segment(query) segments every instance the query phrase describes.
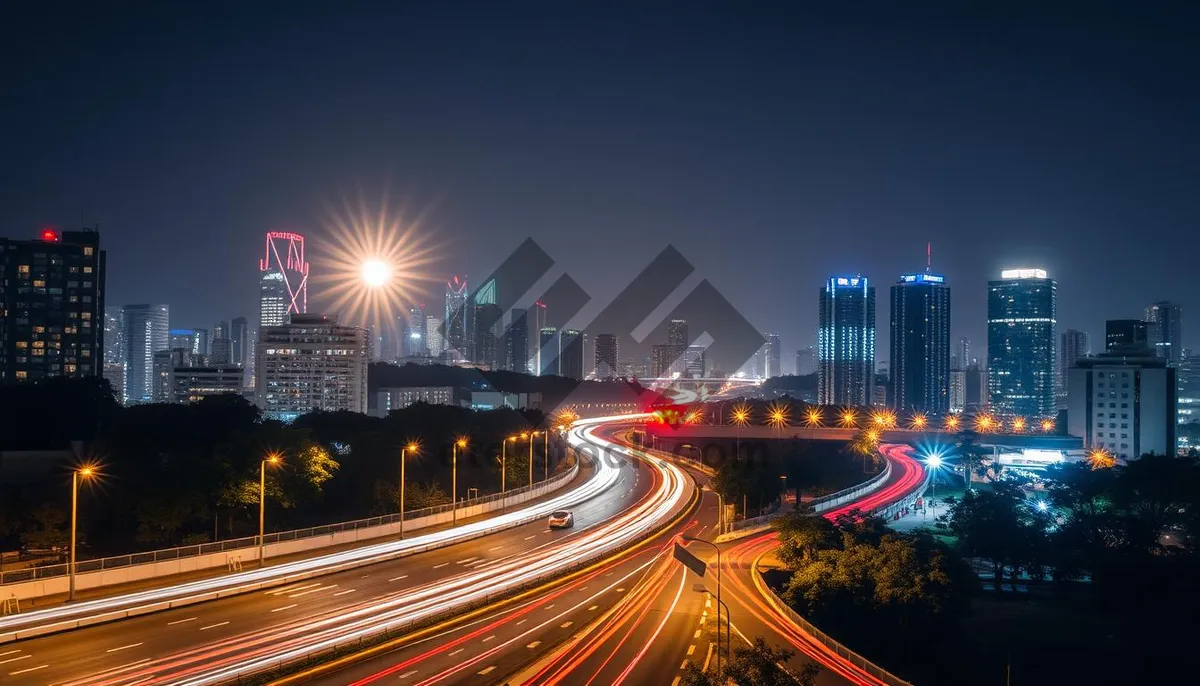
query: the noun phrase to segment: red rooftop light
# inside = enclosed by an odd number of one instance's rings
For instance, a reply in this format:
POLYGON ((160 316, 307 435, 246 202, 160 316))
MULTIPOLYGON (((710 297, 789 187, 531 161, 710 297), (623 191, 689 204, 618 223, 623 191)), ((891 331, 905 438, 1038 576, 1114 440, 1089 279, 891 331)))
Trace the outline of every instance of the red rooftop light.
POLYGON ((41 233, 41 240, 49 242, 58 242, 59 238, 57 232, 51 229, 44 229, 41 233))

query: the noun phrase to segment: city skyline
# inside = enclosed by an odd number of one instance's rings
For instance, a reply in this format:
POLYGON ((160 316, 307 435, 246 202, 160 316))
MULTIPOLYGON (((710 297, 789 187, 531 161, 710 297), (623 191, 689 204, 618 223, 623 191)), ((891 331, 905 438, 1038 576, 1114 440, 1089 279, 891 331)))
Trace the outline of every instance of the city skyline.
MULTIPOLYGON (((1196 93, 1171 85, 1194 81, 1194 65, 1172 57, 1187 23, 1123 8, 1081 24, 1065 12, 991 19, 1023 38, 1015 46, 981 45, 974 9, 950 16, 910 8, 869 27, 836 10, 716 11, 684 21, 651 9, 636 22, 564 8, 551 16, 551 32, 510 8, 465 17, 441 8, 367 11, 333 21, 318 8, 285 17, 250 8, 236 22, 216 15, 188 17, 201 32, 158 30, 180 23, 176 7, 109 32, 113 17, 85 12, 66 18, 34 17, 9 49, 40 55, 10 81, 15 105, 0 114, 6 128, 30 133, 6 144, 11 169, 0 189, 0 219, 11 237, 98 224, 111 254, 109 296, 112 303, 167 302, 180 326, 206 327, 231 313, 254 314, 255 275, 238 261, 259 251, 264 230, 295 231, 315 240, 327 236, 327 207, 361 194, 371 201, 387 193, 419 215, 440 249, 431 272, 483 274, 526 236, 534 236, 601 306, 663 246, 672 242, 757 328, 779 333, 786 352, 815 344, 815 304, 803 297, 785 314, 759 295, 786 284, 805 293, 834 273, 861 273, 883 284, 908 271, 930 240, 941 273, 956 285, 954 340, 964 335, 980 346, 986 330, 986 281, 1005 268, 1033 264, 1057 276, 1061 326, 1100 336, 1105 319, 1140 316, 1149 304, 1166 299, 1200 312, 1186 269, 1198 213, 1187 192, 1186 161, 1195 156, 1196 93), (196 290, 177 259, 159 259, 184 239, 221 262, 226 278, 196 290), (1113 281, 1092 261, 1155 264, 1137 279, 1113 281), (87 63, 42 53, 49 35, 79 47, 87 63), (188 87, 144 88, 160 74, 183 74, 188 87), (727 248, 735 236, 755 237, 774 249, 727 248), (529 86, 511 94, 497 74, 519 73, 529 86), (302 68, 272 56, 305 45, 302 68), (90 126, 75 127, 75 104, 87 103, 90 126), (434 37, 448 29, 462 38, 451 51, 434 37), (580 43, 593 46, 564 63, 555 56, 580 43), (771 103, 755 112, 733 107, 748 100, 771 103), (411 27, 398 42, 388 26, 411 27), (1127 241, 1134 231, 1158 240, 1127 241), (426 69, 401 69, 420 58, 426 69)), ((1200 320, 1184 320, 1183 341, 1200 339, 1200 320)), ((308 311, 328 309, 314 286, 308 311)), ((880 337, 879 359, 890 359, 887 337, 880 337)))

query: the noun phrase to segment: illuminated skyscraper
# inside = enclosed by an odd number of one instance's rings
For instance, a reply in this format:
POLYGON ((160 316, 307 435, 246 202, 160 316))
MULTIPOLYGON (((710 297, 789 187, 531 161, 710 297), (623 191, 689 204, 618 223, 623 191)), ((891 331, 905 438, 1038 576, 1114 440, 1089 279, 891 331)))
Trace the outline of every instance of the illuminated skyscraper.
POLYGON ((541 365, 538 374, 541 376, 560 375, 560 365, 561 340, 555 327, 546 326, 541 328, 539 332, 539 348, 541 352, 539 360, 541 365))
POLYGON ((305 257, 305 238, 297 233, 272 231, 266 233, 264 257, 259 261, 260 277, 260 327, 285 325, 288 315, 307 312, 307 284, 309 265, 305 257))
POLYGON ((238 365, 245 365, 247 356, 249 352, 248 348, 249 344, 249 329, 246 317, 236 317, 231 320, 230 328, 228 335, 231 346, 231 363, 238 365))
POLYGON ((1056 404, 1059 409, 1066 408, 1068 370, 1074 367, 1079 359, 1087 357, 1091 354, 1089 336, 1086 332, 1070 329, 1062 333, 1058 353, 1058 375, 1056 381, 1056 404))
POLYGON ((594 347, 595 361, 594 360, 595 375, 596 379, 608 379, 618 377, 619 341, 618 337, 612 334, 596 334, 594 347))
POLYGON ((815 348, 811 346, 797 350, 796 357, 796 368, 795 373, 798 375, 809 375, 817 373, 817 356, 815 348))
POLYGON ((939 415, 944 414, 950 409, 950 347, 951 293, 944 276, 928 272, 902 275, 899 282, 891 287, 891 351, 890 382, 888 386, 887 405, 901 412, 917 411, 939 415))
POLYGON ((462 358, 466 356, 468 347, 467 310, 468 293, 466 279, 455 276, 446 283, 445 302, 444 331, 445 346, 455 352, 457 357, 462 358))
POLYGON ((99 249, 100 236, 96 231, 69 231, 61 233, 47 229, 35 240, 0 239, 0 352, 0 381, 10 382, 59 376, 80 377, 99 375, 103 372, 106 252, 99 249))
POLYGON ((441 355, 445 350, 445 340, 442 332, 443 328, 443 319, 434 315, 426 315, 425 329, 427 337, 427 344, 430 355, 436 357, 441 355))
POLYGON ((1169 364, 1176 365, 1180 363, 1182 352, 1182 310, 1180 306, 1171 302, 1161 301, 1153 304, 1145 308, 1144 319, 1147 323, 1148 342, 1155 351, 1157 356, 1167 360, 1169 364))
POLYGON ((363 413, 367 412, 367 370, 369 350, 369 333, 365 328, 338 325, 336 317, 311 314, 292 315, 288 325, 263 328, 256 349, 258 375, 257 404, 266 417, 288 421, 310 411, 347 411, 363 413))
POLYGON ((818 402, 825 405, 866 406, 872 401, 875 369, 875 290, 867 278, 861 275, 831 277, 819 293, 818 371, 818 402))
POLYGON ((559 374, 563 377, 582 380, 585 374, 584 363, 586 356, 586 336, 581 330, 563 329, 560 334, 559 374))
POLYGON ((403 318, 401 330, 401 348, 397 353, 403 357, 416 357, 431 354, 428 345, 427 320, 424 304, 409 308, 407 316, 403 318))
MULTIPOLYGON (((104 358, 103 363, 107 365, 116 364, 123 364, 124 356, 122 341, 122 325, 121 308, 117 306, 107 306, 104 311, 105 321, 103 336, 104 350, 104 358)), ((116 392, 120 393, 119 387, 116 392)))
POLYGON ((519 373, 528 373, 529 353, 529 325, 527 319, 527 310, 523 308, 513 308, 510 312, 510 323, 504 334, 505 344, 505 369, 519 373))
POLYGON ((164 304, 136 304, 123 307, 122 314, 125 349, 124 403, 131 404, 152 402, 155 396, 155 383, 153 362, 155 352, 169 350, 169 307, 164 304))
POLYGON ((1056 283, 1043 269, 1011 269, 1002 271, 1000 280, 988 281, 988 384, 990 404, 994 411, 1004 415, 1037 418, 1053 417, 1055 411, 1056 347, 1056 283))
POLYGON ((763 351, 764 359, 764 378, 770 378, 782 375, 781 362, 780 338, 778 334, 770 333, 763 333, 767 341, 763 351))

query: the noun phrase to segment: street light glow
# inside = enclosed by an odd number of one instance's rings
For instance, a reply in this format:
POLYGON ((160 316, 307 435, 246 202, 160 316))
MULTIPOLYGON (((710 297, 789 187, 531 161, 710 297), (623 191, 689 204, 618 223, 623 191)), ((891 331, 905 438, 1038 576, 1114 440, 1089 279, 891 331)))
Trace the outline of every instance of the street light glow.
POLYGON ((937 469, 941 467, 943 463, 943 456, 939 453, 932 453, 926 459, 926 465, 933 469, 937 469))
POLYGON ((1049 508, 1048 504, 1044 500, 1039 500, 1036 502, 1036 506, 1039 511, 1044 512, 1048 510, 1049 508))
POLYGON ((806 418, 806 425, 810 427, 817 427, 821 426, 822 419, 822 415, 821 411, 815 408, 811 408, 807 411, 806 418))

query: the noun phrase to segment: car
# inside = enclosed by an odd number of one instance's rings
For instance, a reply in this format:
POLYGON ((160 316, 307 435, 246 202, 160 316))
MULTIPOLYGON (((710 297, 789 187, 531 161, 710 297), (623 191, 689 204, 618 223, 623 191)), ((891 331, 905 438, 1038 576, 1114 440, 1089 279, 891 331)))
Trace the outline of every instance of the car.
POLYGON ((568 510, 560 510, 554 512, 550 515, 548 525, 550 529, 559 528, 569 528, 573 527, 574 521, 572 512, 568 510))

